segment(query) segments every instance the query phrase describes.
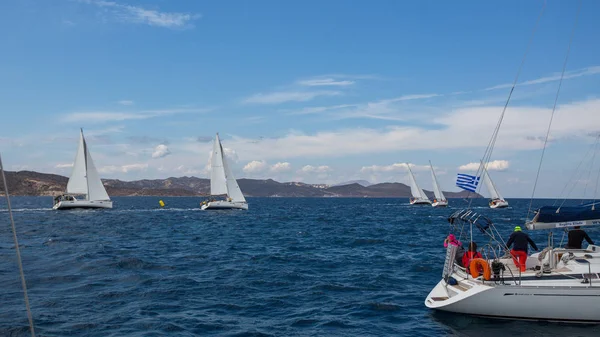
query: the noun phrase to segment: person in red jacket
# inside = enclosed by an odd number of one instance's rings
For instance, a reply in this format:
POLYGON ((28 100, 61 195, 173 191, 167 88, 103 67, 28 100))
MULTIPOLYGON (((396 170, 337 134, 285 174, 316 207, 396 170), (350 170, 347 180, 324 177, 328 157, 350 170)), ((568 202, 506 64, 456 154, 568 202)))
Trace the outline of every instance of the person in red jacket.
POLYGON ((468 273, 469 271, 469 265, 471 260, 477 258, 482 258, 482 257, 481 253, 477 252, 477 244, 474 242, 470 242, 468 249, 463 255, 462 260, 463 265, 466 269, 468 273))

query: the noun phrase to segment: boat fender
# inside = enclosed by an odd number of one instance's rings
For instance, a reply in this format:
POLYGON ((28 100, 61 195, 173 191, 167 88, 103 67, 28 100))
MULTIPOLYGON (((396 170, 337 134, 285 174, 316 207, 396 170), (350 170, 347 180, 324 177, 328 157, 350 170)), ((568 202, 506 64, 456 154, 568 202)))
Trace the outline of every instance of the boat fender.
POLYGON ((479 275, 479 267, 480 265, 483 269, 483 276, 485 280, 490 280, 491 278, 491 270, 489 265, 487 261, 481 258, 476 258, 471 260, 469 267, 470 273, 473 278, 477 278, 479 275))
POLYGON ((447 282, 448 282, 449 285, 457 285, 458 283, 456 279, 452 277, 449 277, 447 282))

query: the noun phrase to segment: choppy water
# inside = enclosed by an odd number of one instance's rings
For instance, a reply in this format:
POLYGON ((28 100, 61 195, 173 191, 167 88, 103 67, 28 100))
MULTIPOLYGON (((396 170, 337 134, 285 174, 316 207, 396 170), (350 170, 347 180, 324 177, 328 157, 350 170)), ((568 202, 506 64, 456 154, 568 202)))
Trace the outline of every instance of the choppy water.
MULTIPOLYGON (((93 210, 51 211, 51 197, 12 197, 12 201, 36 331, 41 336, 199 336, 214 335, 237 336, 428 336, 446 335, 485 336, 525 335, 530 336, 598 336, 600 327, 494 320, 431 312, 424 305, 424 298, 440 279, 444 253, 442 242, 449 228, 446 218, 457 207, 466 205, 465 200, 451 200, 453 208, 409 207, 406 199, 270 198, 249 198, 250 211, 198 211, 199 198, 163 198, 167 206, 159 210, 157 197, 116 197, 113 210, 93 210)), ((5 203, 0 203, 0 298, 0 336, 22 336, 28 333, 26 314, 5 203)), ((529 200, 511 200, 511 209, 489 210, 482 199, 480 210, 491 215, 506 236, 525 218, 529 200)), ((530 233, 539 246, 545 247, 545 233, 530 233)), ((593 239, 600 240, 600 231, 588 230, 593 239)))

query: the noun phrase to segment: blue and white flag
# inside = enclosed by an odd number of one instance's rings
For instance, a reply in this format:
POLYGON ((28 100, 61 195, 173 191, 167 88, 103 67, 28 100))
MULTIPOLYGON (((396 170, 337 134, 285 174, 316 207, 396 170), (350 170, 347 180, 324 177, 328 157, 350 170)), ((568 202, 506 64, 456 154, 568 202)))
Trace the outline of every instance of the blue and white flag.
POLYGON ((480 177, 464 174, 458 173, 460 174, 457 174, 456 186, 457 186, 463 189, 471 192, 475 192, 480 179, 480 177))

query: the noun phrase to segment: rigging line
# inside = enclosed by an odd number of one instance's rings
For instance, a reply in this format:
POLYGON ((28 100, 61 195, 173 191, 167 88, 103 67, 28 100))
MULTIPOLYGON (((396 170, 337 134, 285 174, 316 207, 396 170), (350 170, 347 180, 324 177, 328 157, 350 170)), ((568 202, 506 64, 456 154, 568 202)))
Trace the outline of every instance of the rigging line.
MULTIPOLYGON (((522 69, 527 57, 528 53, 533 42, 534 37, 540 22, 546 6, 546 0, 544 2, 537 19, 529 39, 528 43, 517 72, 510 91, 502 112, 492 136, 489 141, 483 156, 482 161, 476 173, 476 176, 480 176, 483 170, 482 167, 483 163, 487 163, 491 157, 493 151, 500 127, 502 123, 504 116, 513 93, 516 86, 521 73, 522 69)), ((470 209, 472 202, 473 198, 470 198, 469 207, 470 209)), ((479 183, 476 192, 480 191, 480 187, 479 183)))
POLYGON ((551 127, 555 113, 558 100, 568 61, 572 44, 580 13, 582 5, 582 1, 580 0, 578 6, 574 24, 571 33, 568 46, 566 55, 563 64, 561 75, 558 86, 551 115, 546 134, 538 168, 535 180, 529 207, 527 215, 528 220, 530 215, 534 196, 538 181, 545 152, 547 145, 548 140, 551 127))
POLYGON ((594 145, 594 150, 592 156, 591 163, 589 168, 587 180, 586 178, 585 183, 583 194, 583 197, 581 201, 582 206, 585 200, 585 199, 587 188, 593 168, 594 165, 598 141, 598 139, 596 139, 596 143, 594 145))
MULTIPOLYGON (((597 198, 598 182, 600 179, 600 168, 599 168, 597 177, 595 189, 594 193, 592 206, 592 210, 595 210, 595 205, 597 198)), ((596 145, 598 144, 598 140, 600 140, 600 134, 599 132, 596 141, 596 145)))
MULTIPOLYGON (((594 147, 593 143, 588 149, 588 150, 583 157, 575 169, 572 175, 562 189, 558 196, 562 199, 563 194, 566 191, 567 187, 572 186, 571 182, 575 180, 574 179, 579 171, 579 169, 584 162, 587 158, 589 154, 594 147)), ((558 198, 554 201, 553 206, 555 206, 558 200, 558 198)), ((599 136, 600 138, 600 132, 599 134, 598 138, 599 136)))
POLYGON ((29 324, 30 331, 32 337, 35 337, 35 334, 32 316, 27 292, 27 288, 21 258, 19 245, 17 237, 15 225, 8 190, 8 183, 4 171, 2 163, 1 156, 0 157, 0 170, 2 178, 4 185, 4 191, 7 202, 7 206, 12 229, 15 248, 22 286, 29 324))

